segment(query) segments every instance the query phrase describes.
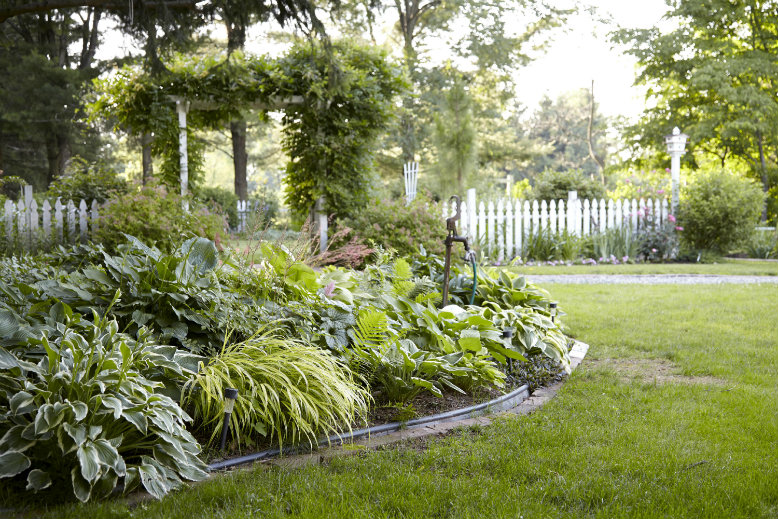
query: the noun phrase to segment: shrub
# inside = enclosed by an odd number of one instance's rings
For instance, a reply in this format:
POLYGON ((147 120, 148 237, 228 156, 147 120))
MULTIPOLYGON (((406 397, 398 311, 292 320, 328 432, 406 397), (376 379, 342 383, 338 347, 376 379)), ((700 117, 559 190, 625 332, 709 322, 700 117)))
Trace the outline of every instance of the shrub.
POLYGON ((197 194, 196 199, 204 203, 211 210, 226 217, 231 228, 236 228, 238 224, 238 217, 237 208, 238 196, 233 192, 225 188, 208 186, 199 188, 197 194))
POLYGON ((681 192, 681 201, 679 206, 678 223, 683 228, 682 239, 685 245, 697 250, 709 250, 720 253, 726 253, 734 247, 745 243, 752 234, 762 210, 765 196, 761 189, 754 181, 732 175, 722 170, 698 173, 681 192))
POLYGON ((80 200, 84 200, 88 204, 95 199, 99 204, 114 197, 123 195, 129 191, 129 184, 112 170, 101 164, 90 164, 85 160, 79 157, 74 157, 70 162, 63 175, 55 179, 49 187, 48 193, 50 197, 55 198, 59 197, 63 200, 73 200, 77 205, 80 200))
MULTIPOLYGON (((198 480, 206 477, 205 465, 198 459, 199 445, 184 426, 190 419, 172 398, 166 395, 164 383, 153 380, 160 376, 171 383, 181 383, 193 372, 184 370, 176 360, 176 348, 155 345, 142 336, 137 341, 119 332, 117 322, 94 315, 91 323, 65 305, 57 302, 46 316, 46 327, 28 341, 28 349, 17 348, 14 354, 0 347, 0 473, 0 478, 12 478, 33 491, 65 491, 83 502, 109 495, 122 477, 125 493, 141 485, 157 499, 181 484, 181 479, 198 480)), ((3 325, 12 324, 5 318, 3 325)))
POLYGON ((640 240, 637 234, 633 232, 629 225, 622 225, 624 226, 608 228, 603 231, 592 234, 590 238, 591 250, 586 250, 586 255, 595 258, 613 258, 624 259, 636 258, 639 250, 640 240))
POLYGON ((609 184, 612 188, 608 190, 608 196, 612 199, 616 200, 621 199, 636 199, 645 198, 658 199, 668 198, 671 192, 670 185, 670 174, 669 170, 658 170, 654 169, 649 171, 622 171, 612 173, 609 177, 609 184))
POLYGON ((527 259, 542 261, 560 260, 569 261, 576 259, 580 256, 583 249, 584 241, 567 230, 555 233, 546 228, 527 236, 522 247, 522 256, 527 259))
POLYGON ((600 199, 605 197, 605 188, 593 178, 586 177, 580 170, 572 170, 560 171, 546 170, 535 178, 535 183, 532 190, 533 197, 537 200, 558 200, 562 199, 567 200, 569 191, 577 191, 579 199, 600 199))
POLYGON ((750 258, 770 259, 778 256, 778 230, 774 231, 768 231, 756 230, 746 245, 745 250, 750 258))
POLYGON ((146 243, 153 244, 162 250, 169 251, 191 235, 214 238, 217 233, 224 232, 225 221, 221 216, 212 213, 204 207, 191 204, 189 212, 183 209, 184 198, 176 194, 168 192, 161 186, 145 186, 110 200, 101 208, 95 240, 101 243, 109 250, 115 250, 116 246, 125 241, 122 233, 134 236, 146 243))
POLYGON ((440 254, 444 252, 443 240, 446 234, 445 222, 434 209, 430 208, 427 200, 419 198, 406 207, 404 198, 393 200, 375 200, 355 217, 337 222, 339 227, 344 226, 353 229, 362 242, 371 242, 386 249, 395 249, 400 256, 412 256, 418 253, 420 245, 431 253, 440 254))

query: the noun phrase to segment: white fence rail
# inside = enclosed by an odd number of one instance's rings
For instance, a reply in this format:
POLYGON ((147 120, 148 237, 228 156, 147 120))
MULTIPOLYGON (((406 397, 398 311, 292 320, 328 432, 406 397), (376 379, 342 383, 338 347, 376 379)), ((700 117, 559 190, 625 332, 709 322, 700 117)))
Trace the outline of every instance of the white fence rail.
POLYGON ((17 202, 6 200, 0 219, 2 223, 0 227, 0 247, 11 249, 36 250, 57 243, 66 243, 85 242, 97 230, 98 212, 98 203, 94 200, 89 206, 83 199, 77 204, 73 201, 55 200, 53 204, 47 199, 40 204, 33 198, 31 186, 24 186, 23 195, 17 202))
MULTIPOLYGON (((648 220, 657 228, 668 220, 669 207, 667 199, 591 200, 579 200, 576 192, 570 192, 567 200, 533 201, 502 198, 495 200, 477 202, 475 190, 471 189, 462 203, 460 220, 457 224, 459 232, 477 243, 488 257, 501 261, 508 260, 520 255, 524 244, 528 238, 541 232, 560 233, 568 232, 579 237, 623 226, 636 230, 648 220), (653 215, 650 219, 642 219, 647 214, 653 215)), ((442 212, 444 219, 456 212, 455 202, 443 203, 442 212)))

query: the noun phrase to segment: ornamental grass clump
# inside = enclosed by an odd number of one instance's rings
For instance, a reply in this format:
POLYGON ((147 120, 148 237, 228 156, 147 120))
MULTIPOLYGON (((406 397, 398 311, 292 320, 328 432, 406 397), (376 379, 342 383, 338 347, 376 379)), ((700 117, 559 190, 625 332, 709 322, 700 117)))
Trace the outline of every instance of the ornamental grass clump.
POLYGON ((285 442, 298 443, 305 441, 313 444, 318 434, 334 434, 350 429, 350 424, 366 417, 370 395, 353 376, 350 370, 329 353, 294 339, 280 337, 268 328, 263 328, 247 341, 231 344, 225 342, 221 352, 202 365, 199 373, 185 385, 183 404, 192 409, 196 421, 206 430, 212 429, 211 440, 220 435, 224 408, 223 390, 229 387, 238 389, 238 396, 231 416, 230 429, 233 440, 239 445, 242 441, 259 436, 277 441, 280 447, 285 442))

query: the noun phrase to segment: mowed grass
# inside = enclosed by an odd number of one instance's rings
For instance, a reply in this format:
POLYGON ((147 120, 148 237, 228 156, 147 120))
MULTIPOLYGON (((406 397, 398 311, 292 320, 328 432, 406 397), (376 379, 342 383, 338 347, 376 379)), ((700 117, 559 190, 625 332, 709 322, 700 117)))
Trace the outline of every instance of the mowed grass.
POLYGON ((551 402, 530 416, 505 418, 488 427, 463 429, 451 436, 330 461, 324 465, 296 469, 262 468, 240 471, 131 509, 122 501, 52 508, 45 517, 234 518, 262 517, 413 518, 647 517, 766 518, 778 515, 778 286, 693 286, 555 285, 550 288, 568 314, 565 319, 571 333, 592 345, 586 360, 551 402), (651 371, 631 378, 608 367, 604 359, 672 361, 677 367, 675 383, 654 382, 651 371))
POLYGON ((548 274, 552 275, 573 274, 631 274, 635 275, 646 274, 696 274, 719 275, 757 275, 774 276, 778 275, 778 261, 727 259, 723 259, 719 262, 707 264, 697 263, 668 263, 656 264, 652 263, 622 264, 617 265, 607 264, 591 265, 527 266, 509 267, 512 271, 524 274, 548 274))

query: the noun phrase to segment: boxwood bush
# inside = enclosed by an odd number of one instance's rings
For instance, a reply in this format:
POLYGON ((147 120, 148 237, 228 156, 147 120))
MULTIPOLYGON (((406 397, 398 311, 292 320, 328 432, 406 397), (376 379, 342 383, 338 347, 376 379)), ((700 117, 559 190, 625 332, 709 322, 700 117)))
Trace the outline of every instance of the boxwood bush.
POLYGON ((763 207, 765 195, 757 183, 752 180, 736 176, 723 170, 699 172, 681 192, 681 199, 677 218, 679 226, 683 228, 681 235, 683 244, 695 250, 706 250, 724 254, 736 247, 747 242, 753 233, 763 207))

